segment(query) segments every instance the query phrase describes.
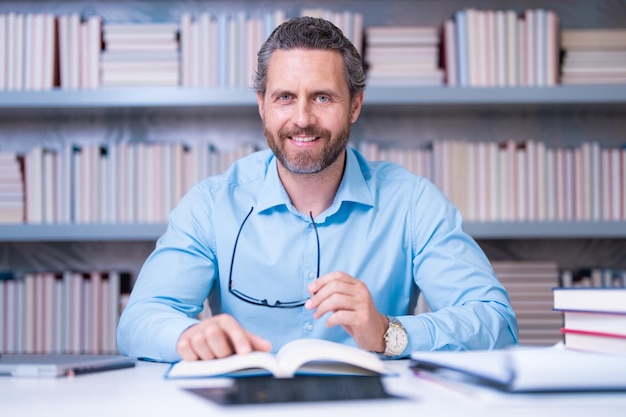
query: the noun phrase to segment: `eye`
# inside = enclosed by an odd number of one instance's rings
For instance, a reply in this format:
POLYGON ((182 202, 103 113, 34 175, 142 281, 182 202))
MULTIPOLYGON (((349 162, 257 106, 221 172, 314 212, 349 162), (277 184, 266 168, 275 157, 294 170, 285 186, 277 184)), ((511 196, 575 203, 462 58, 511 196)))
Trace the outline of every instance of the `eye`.
POLYGON ((291 94, 285 93, 278 96, 278 101, 287 101, 291 100, 293 96, 291 94))
POLYGON ((331 100, 332 99, 328 96, 326 95, 321 95, 316 97, 316 100, 321 103, 329 103, 331 100))

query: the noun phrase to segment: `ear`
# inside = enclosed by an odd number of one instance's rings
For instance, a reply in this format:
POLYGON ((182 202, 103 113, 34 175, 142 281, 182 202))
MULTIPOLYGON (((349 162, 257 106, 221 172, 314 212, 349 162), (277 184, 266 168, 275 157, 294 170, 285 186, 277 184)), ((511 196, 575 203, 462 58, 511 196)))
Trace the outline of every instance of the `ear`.
POLYGON ((258 109, 261 120, 264 120, 264 97, 261 93, 257 92, 256 96, 257 96, 258 109))
POLYGON ((356 122, 361 112, 364 95, 363 91, 361 91, 352 98, 351 103, 351 118, 352 124, 356 122))

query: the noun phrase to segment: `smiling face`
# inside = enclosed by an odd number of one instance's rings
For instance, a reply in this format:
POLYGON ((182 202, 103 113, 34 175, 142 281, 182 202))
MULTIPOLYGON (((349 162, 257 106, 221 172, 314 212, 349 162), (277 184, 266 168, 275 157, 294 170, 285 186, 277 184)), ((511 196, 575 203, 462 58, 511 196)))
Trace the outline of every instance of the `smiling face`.
POLYGON ((295 174, 313 174, 321 171, 335 163, 343 163, 344 151, 349 139, 351 124, 356 121, 360 112, 362 100, 362 92, 351 100, 347 83, 344 76, 342 58, 340 52, 328 50, 290 49, 273 51, 268 69, 266 90, 265 95, 257 94, 260 115, 263 121, 264 131, 269 146, 283 167, 288 171, 295 174))

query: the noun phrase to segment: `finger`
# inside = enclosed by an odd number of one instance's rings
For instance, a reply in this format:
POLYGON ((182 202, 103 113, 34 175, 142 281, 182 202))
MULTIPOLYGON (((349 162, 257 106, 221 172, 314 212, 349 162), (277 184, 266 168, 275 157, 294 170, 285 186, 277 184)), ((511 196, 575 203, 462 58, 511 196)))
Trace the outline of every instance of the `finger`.
POLYGON ((199 355, 202 359, 208 359, 223 358, 232 355, 235 351, 227 335, 223 331, 219 331, 210 335, 205 335, 204 345, 199 343, 197 347, 193 345, 199 355))
POLYGON ((217 330, 215 335, 210 335, 209 342, 211 348, 216 357, 223 357, 231 355, 234 353, 248 353, 253 349, 247 333, 235 318, 229 315, 223 314, 214 317, 217 330))
POLYGON ((229 343, 232 353, 245 354, 255 350, 264 351, 270 351, 272 346, 270 342, 244 329, 234 317, 226 315, 221 315, 219 319, 220 326, 229 343))
POLYGON ((176 348, 177 352, 183 360, 194 361, 200 359, 193 349, 188 338, 182 337, 178 342, 176 348))
POLYGON ((348 295, 340 293, 332 293, 327 297, 322 300, 317 306, 313 314, 313 319, 318 319, 328 313, 334 313, 340 311, 354 311, 355 307, 355 303, 352 297, 348 295))
POLYGON ((311 283, 307 289, 312 296, 305 303, 305 308, 311 309, 317 307, 319 303, 334 293, 346 291, 341 289, 341 288, 347 284, 341 280, 338 275, 327 274, 323 277, 323 281, 311 283))
POLYGON ((248 333, 252 346, 252 348, 256 351, 262 351, 267 352, 271 351, 272 346, 271 342, 259 336, 249 332, 248 333))
POLYGON ((221 323, 224 319, 217 316, 208 318, 189 328, 182 334, 177 345, 177 350, 183 359, 188 360, 209 360, 218 357, 224 357, 233 354, 233 349, 227 337, 223 331, 221 323))
POLYGON ((335 271, 321 276, 308 285, 307 289, 310 294, 314 295, 330 283, 337 281, 343 281, 348 282, 353 278, 346 274, 338 271, 335 271))
POLYGON ((353 279, 348 280, 340 279, 330 281, 320 288, 305 304, 305 308, 310 310, 315 309, 319 310, 324 305, 324 313, 317 315, 320 316, 329 310, 340 308, 350 308, 363 294, 359 286, 360 281, 353 279), (342 307, 336 304, 343 301, 342 307))
POLYGON ((232 349, 233 353, 242 354, 250 353, 253 349, 252 343, 247 331, 240 327, 238 323, 237 323, 236 327, 225 329, 225 334, 229 341, 232 349))
POLYGON ((346 330, 352 327, 354 312, 345 310, 336 311, 329 315, 325 323, 325 327, 332 327, 338 325, 342 326, 346 328, 346 330))
POLYGON ((179 341, 179 352, 184 360, 204 360, 213 359, 215 356, 212 351, 205 336, 204 329, 200 328, 188 333, 179 341))

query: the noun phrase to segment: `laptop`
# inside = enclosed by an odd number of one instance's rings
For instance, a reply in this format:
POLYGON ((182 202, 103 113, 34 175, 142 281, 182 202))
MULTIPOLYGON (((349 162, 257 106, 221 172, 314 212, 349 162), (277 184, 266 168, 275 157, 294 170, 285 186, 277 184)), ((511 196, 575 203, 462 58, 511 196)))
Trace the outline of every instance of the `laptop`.
POLYGON ((71 376, 88 373, 133 367, 135 366, 135 359, 119 355, 62 354, 2 354, 0 357, 0 377, 4 376, 19 377, 34 377, 49 378, 67 376, 71 376))

